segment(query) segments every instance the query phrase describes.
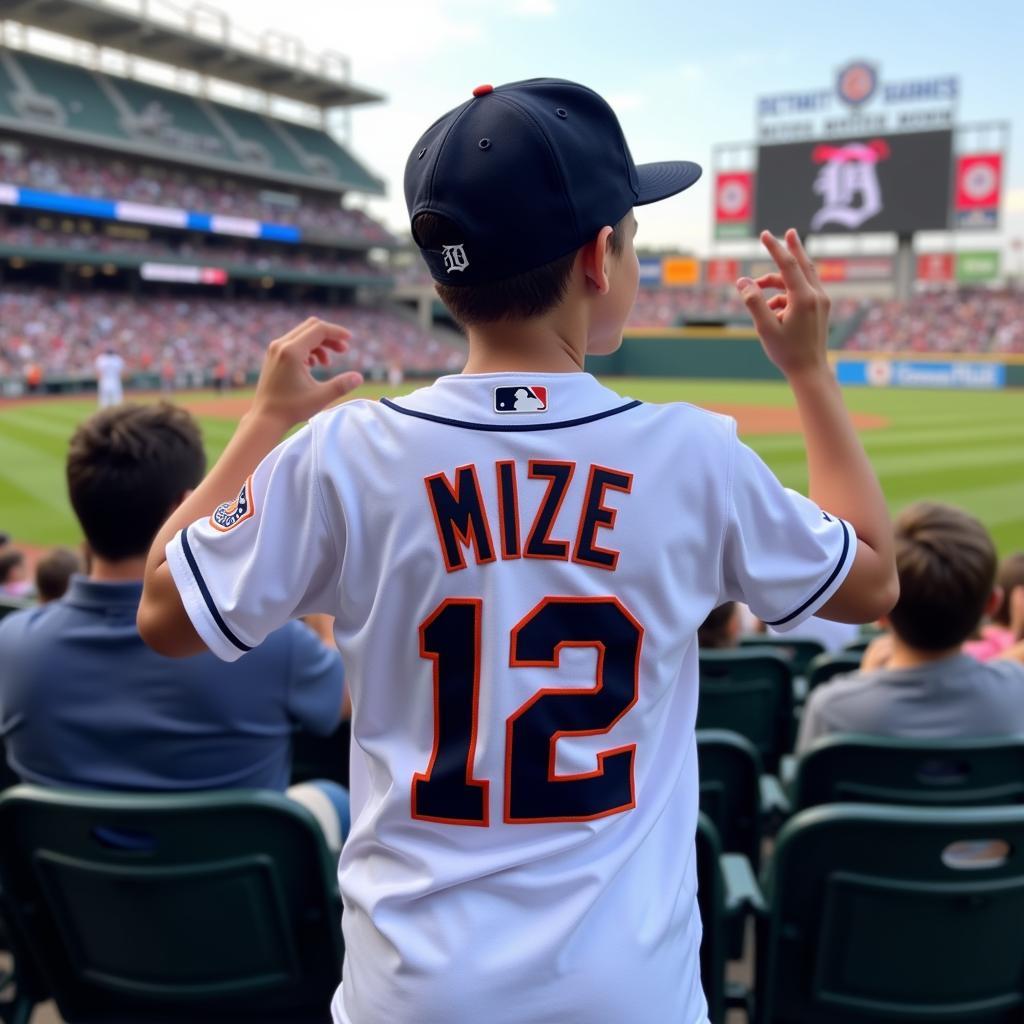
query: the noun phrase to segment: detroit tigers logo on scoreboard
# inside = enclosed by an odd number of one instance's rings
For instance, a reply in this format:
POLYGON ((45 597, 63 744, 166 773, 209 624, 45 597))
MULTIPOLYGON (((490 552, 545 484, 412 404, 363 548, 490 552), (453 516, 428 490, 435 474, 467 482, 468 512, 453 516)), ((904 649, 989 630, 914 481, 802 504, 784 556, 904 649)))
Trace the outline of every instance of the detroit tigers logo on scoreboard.
POLYGON ((498 413, 529 413, 546 412, 548 408, 548 390, 546 386, 535 385, 533 386, 511 386, 495 387, 494 392, 494 411, 498 413))
POLYGON ((230 530, 254 515, 254 504, 252 498, 252 480, 250 476, 243 485, 236 499, 222 504, 215 509, 210 518, 210 525, 222 532, 230 530))

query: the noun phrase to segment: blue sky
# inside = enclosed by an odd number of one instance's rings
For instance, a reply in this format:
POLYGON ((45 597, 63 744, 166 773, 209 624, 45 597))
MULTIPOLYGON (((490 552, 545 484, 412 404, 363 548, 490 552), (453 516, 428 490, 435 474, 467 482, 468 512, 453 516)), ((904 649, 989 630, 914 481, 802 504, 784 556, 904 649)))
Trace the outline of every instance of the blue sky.
MULTIPOLYGON (((637 162, 682 157, 708 165, 715 142, 752 140, 756 97, 761 94, 828 87, 840 65, 856 57, 878 62, 883 81, 956 73, 961 79, 960 120, 1016 119, 1005 192, 1004 230, 1001 236, 976 236, 959 244, 981 247, 1024 234, 1024 56, 1024 3, 903 0, 774 4, 683 0, 496 0, 346 0, 327 5, 318 0, 290 0, 287 6, 265 0, 218 0, 240 27, 289 31, 313 51, 329 47, 351 57, 355 79, 388 94, 388 103, 353 113, 353 149, 390 182, 390 199, 372 203, 370 210, 398 229, 405 225, 400 181, 405 158, 417 136, 433 119, 468 96, 475 85, 547 75, 576 79, 602 92, 616 108, 637 162)), ((710 251, 711 188, 709 176, 688 193, 641 213, 641 241, 710 251)))

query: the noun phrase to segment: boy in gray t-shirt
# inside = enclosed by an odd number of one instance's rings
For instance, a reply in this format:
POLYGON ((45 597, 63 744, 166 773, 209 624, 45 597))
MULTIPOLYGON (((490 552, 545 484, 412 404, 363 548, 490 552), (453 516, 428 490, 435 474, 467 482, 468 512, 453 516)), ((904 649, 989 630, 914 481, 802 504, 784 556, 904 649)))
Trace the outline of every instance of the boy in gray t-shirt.
MULTIPOLYGON (((862 671, 814 689, 804 709, 796 750, 803 753, 819 737, 833 733, 854 733, 924 739, 1024 734, 1024 665, 1012 658, 1022 658, 1023 643, 1010 650, 1008 659, 980 662, 961 653, 961 646, 1000 599, 994 588, 997 554, 986 528, 977 520, 959 509, 935 503, 920 503, 907 508, 895 523, 896 556, 901 592, 899 600, 887 619, 893 633, 867 653, 862 671)), ((1024 629, 1024 622, 1014 623, 1019 635, 1024 629)))

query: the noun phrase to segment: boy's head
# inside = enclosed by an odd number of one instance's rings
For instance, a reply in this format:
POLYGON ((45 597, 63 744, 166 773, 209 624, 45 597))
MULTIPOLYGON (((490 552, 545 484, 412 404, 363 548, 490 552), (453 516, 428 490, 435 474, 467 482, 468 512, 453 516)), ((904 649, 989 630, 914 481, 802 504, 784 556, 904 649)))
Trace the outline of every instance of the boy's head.
POLYGON ((639 273, 633 245, 633 207, 672 196, 693 184, 702 173, 697 165, 681 161, 635 166, 612 108, 592 90, 563 80, 537 79, 496 87, 478 86, 472 98, 434 123, 414 146, 406 166, 405 190, 414 236, 444 301, 456 319, 467 326, 532 319, 550 313, 569 299, 590 303, 587 320, 588 351, 613 351, 635 297, 639 273))
POLYGON ((1002 626, 1007 627, 1011 625, 1011 604, 1013 592, 1019 588, 1024 588, 1024 552, 1019 552, 1003 559, 998 568, 996 582, 1001 594, 999 606, 992 614, 993 621, 1002 626))
POLYGON ((7 548, 0 555, 0 585, 7 585, 23 582, 27 577, 27 569, 25 555, 19 549, 7 548))
POLYGON ((698 644, 701 649, 712 649, 731 648, 737 646, 741 627, 738 605, 734 602, 727 602, 713 610, 698 629, 698 644))
POLYGON ((73 574, 83 571, 81 561, 76 553, 69 548, 59 547, 51 551, 37 562, 35 573, 36 592, 41 603, 47 603, 58 599, 64 595, 73 574))
POLYGON ((197 422, 186 410, 166 403, 147 405, 124 405, 99 411, 79 427, 71 439, 66 469, 70 500, 92 553, 108 561, 120 561, 146 554, 160 526, 185 495, 196 487, 205 473, 205 455, 197 422))
POLYGON ((935 652, 956 648, 974 632, 986 611, 992 607, 997 561, 997 553, 988 531, 978 520, 960 509, 939 503, 921 502, 907 507, 895 523, 895 549, 901 596, 889 616, 894 631, 906 645, 920 650, 935 652))

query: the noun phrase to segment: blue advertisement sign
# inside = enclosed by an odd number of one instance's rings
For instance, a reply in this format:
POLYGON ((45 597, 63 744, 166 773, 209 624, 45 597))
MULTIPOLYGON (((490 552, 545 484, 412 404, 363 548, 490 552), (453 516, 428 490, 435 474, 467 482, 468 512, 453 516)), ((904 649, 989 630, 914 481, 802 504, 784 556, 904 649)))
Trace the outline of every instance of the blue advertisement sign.
POLYGON ((1002 363, 976 362, 909 361, 880 359, 868 360, 844 360, 837 361, 835 369, 838 382, 845 386, 861 386, 907 388, 959 389, 993 390, 1005 387, 1005 367, 1002 363))
POLYGON ((639 282, 641 286, 654 287, 660 287, 662 283, 662 262, 660 258, 645 258, 639 260, 639 282))

